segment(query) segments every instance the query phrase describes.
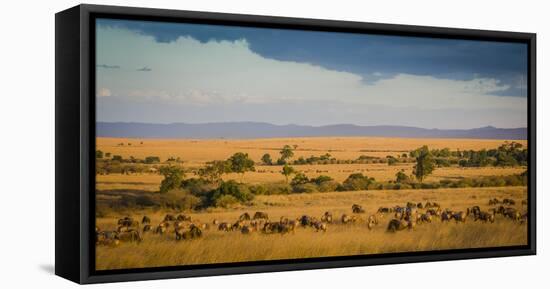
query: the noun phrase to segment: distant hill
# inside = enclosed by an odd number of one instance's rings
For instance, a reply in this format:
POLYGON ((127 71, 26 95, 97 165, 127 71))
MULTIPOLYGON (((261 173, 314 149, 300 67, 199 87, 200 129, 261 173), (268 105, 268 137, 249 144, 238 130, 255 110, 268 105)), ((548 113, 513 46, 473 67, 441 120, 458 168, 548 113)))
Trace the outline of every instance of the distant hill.
POLYGON ((472 129, 430 129, 402 126, 362 126, 347 124, 328 125, 324 126, 288 125, 276 125, 258 122, 234 122, 193 124, 183 123, 161 124, 113 122, 97 122, 97 137, 158 138, 258 138, 293 137, 347 136, 368 136, 391 137, 424 138, 465 138, 518 140, 527 139, 527 128, 497 128, 490 126, 472 129))

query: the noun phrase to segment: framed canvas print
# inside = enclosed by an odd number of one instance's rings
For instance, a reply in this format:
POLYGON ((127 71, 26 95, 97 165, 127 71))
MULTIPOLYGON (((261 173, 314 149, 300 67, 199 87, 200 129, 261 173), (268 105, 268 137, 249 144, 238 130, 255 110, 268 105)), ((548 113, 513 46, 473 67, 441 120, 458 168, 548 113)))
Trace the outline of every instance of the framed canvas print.
POLYGON ((525 255, 535 254, 535 63, 535 34, 243 15, 91 5, 82 5, 56 13, 56 274, 79 283, 89 283, 384 264, 525 255))

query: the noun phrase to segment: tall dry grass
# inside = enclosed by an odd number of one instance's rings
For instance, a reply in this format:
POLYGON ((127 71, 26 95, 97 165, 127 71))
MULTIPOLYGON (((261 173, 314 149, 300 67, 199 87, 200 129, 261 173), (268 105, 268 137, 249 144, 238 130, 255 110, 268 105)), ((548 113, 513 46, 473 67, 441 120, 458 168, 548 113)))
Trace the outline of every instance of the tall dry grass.
MULTIPOLYGON (((408 201, 418 202, 437 201, 445 208, 463 210, 474 205, 479 205, 484 209, 489 208, 487 201, 491 198, 512 198, 518 201, 517 208, 522 211, 526 210, 520 203, 526 196, 526 187, 507 187, 503 188, 481 188, 421 190, 341 192, 293 195, 261 196, 257 197, 251 206, 232 209, 213 209, 202 212, 187 212, 194 220, 210 223, 214 218, 223 221, 234 221, 244 211, 251 213, 258 210, 267 212, 274 221, 283 216, 295 218, 305 214, 319 217, 324 211, 330 211, 337 217, 344 213, 350 214, 352 203, 362 204, 368 213, 360 216, 360 221, 356 224, 331 224, 326 233, 316 232, 311 228, 298 228, 294 234, 278 235, 267 235, 255 232, 250 235, 244 235, 239 232, 221 232, 213 228, 205 231, 202 239, 188 241, 176 241, 172 232, 162 236, 146 233, 141 243, 123 243, 116 247, 97 246, 96 259, 97 269, 137 268, 163 266, 302 258, 329 256, 341 256, 401 252, 522 245, 527 243, 527 226, 498 216, 494 224, 475 222, 470 218, 465 224, 452 222, 448 223, 435 222, 417 226, 415 230, 387 233, 385 229, 392 216, 386 216, 381 220, 381 224, 370 231, 366 227, 365 218, 380 206, 402 205, 408 201)), ((145 214, 152 218, 153 225, 159 223, 167 211, 148 211, 129 212, 132 217, 139 219, 145 214)), ((123 214, 114 213, 96 220, 101 229, 115 229, 116 220, 123 214)))

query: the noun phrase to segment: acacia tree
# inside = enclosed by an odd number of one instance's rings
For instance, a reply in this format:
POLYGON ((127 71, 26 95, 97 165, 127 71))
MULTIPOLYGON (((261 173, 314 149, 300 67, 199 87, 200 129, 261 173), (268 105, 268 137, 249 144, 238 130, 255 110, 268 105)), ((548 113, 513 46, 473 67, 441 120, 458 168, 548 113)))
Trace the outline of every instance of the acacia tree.
POLYGON ((254 162, 254 161, 250 159, 247 153, 237 152, 226 161, 229 163, 230 171, 233 172, 241 174, 241 182, 244 175, 247 171, 255 171, 254 162))
POLYGON ((223 174, 231 172, 231 170, 229 162, 225 161, 221 161, 217 160, 219 161, 214 161, 203 168, 199 169, 198 171, 198 175, 212 183, 219 183, 223 174))
POLYGON ((294 153, 292 147, 288 145, 285 145, 280 152, 281 157, 280 158, 278 162, 282 164, 286 164, 287 160, 293 157, 294 155, 294 153))
POLYGON ((418 180, 422 182, 425 177, 432 173, 435 168, 435 162, 428 147, 427 146, 423 146, 416 150, 414 155, 416 156, 416 164, 413 168, 413 173, 418 180))
POLYGON ((172 166, 166 166, 160 168, 160 174, 164 176, 164 179, 161 181, 160 190, 161 193, 165 193, 173 189, 179 188, 182 182, 185 175, 183 171, 180 167, 172 166))
POLYGON ((268 165, 272 165, 273 163, 272 159, 270 155, 270 154, 267 153, 263 155, 261 159, 264 164, 268 165))
POLYGON ((288 180, 289 176, 296 173, 295 169, 287 164, 286 163, 282 169, 281 173, 285 176, 286 182, 288 185, 288 180))

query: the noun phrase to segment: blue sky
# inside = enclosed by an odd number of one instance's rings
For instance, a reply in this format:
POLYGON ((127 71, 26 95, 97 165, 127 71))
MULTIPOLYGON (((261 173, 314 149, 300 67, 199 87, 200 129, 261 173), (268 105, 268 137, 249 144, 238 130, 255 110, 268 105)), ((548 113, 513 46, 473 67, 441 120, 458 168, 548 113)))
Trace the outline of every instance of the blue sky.
POLYGON ((278 124, 290 123, 316 125, 340 123, 350 123, 362 125, 401 125, 446 128, 467 128, 491 125, 498 127, 526 127, 527 115, 526 97, 527 63, 527 48, 526 44, 355 34, 154 22, 99 19, 97 25, 97 65, 98 121, 181 122, 262 121, 278 124))

